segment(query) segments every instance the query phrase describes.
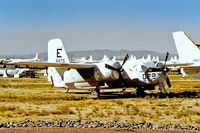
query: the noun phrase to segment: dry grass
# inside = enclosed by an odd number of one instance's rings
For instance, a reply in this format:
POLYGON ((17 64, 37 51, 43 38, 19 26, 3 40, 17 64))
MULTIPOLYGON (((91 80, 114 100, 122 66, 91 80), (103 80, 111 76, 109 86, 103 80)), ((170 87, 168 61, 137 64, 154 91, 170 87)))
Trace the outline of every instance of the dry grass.
MULTIPOLYGON (((101 100, 97 100, 89 99, 88 95, 70 94, 63 94, 64 90, 61 88, 51 88, 49 82, 48 84, 47 79, 26 79, 0 78, 0 122, 16 121, 20 121, 30 119, 34 121, 41 120, 61 120, 59 119, 68 120, 66 119, 76 120, 80 119, 85 120, 115 121, 122 121, 147 122, 169 124, 178 124, 200 125, 200 99, 196 98, 164 98, 160 99, 155 97, 150 98, 149 96, 142 98, 116 99, 101 100)), ((170 77, 173 87, 168 91, 173 92, 194 91, 200 91, 200 81, 193 80, 189 78, 183 78, 178 75, 174 75, 170 77)), ((158 90, 151 92, 157 92, 158 90)))

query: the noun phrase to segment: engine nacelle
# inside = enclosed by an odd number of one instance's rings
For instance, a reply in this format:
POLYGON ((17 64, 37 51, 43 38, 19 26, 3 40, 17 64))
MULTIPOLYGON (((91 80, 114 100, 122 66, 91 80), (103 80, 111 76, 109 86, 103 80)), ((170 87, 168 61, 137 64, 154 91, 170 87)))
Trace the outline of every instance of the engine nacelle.
POLYGON ((115 81, 119 79, 120 75, 118 71, 114 70, 112 70, 105 68, 105 63, 102 68, 100 65, 99 67, 94 69, 94 76, 97 81, 115 81))

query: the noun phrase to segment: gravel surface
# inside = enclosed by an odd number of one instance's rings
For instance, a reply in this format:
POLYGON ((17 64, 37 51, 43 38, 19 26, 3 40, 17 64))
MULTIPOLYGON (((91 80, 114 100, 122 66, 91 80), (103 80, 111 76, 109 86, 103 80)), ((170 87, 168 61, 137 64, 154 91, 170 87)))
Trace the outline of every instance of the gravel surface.
POLYGON ((123 122, 109 122, 91 121, 80 121, 82 120, 74 121, 70 120, 64 121, 44 121, 40 120, 36 122, 29 120, 25 121, 19 122, 14 122, 2 123, 0 124, 0 128, 48 128, 46 127, 53 128, 84 128, 82 129, 88 128, 92 128, 99 129, 97 128, 106 129, 131 129, 165 129, 169 130, 170 129, 174 130, 191 131, 200 131, 200 127, 194 126, 177 124, 175 125, 172 124, 166 125, 163 124, 157 125, 151 123, 147 123, 123 122))
POLYGON ((197 131, 185 131, 181 130, 161 129, 99 129, 89 128, 85 129, 81 128, 82 129, 72 128, 18 128, 14 129, 0 129, 0 132, 7 133, 39 133, 128 133, 132 132, 137 133, 184 133, 199 132, 197 131))

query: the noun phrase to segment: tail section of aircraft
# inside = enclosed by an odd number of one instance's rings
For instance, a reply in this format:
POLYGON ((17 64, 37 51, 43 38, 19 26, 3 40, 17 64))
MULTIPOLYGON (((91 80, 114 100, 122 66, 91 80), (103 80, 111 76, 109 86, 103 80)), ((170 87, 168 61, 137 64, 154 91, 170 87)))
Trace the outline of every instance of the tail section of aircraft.
POLYGON ((49 41, 48 44, 48 62, 57 63, 68 63, 70 62, 65 50, 65 49, 61 40, 62 39, 53 39, 49 41))
POLYGON ((33 59, 35 60, 39 60, 39 54, 37 52, 36 55, 33 59))
POLYGON ((185 63, 189 63, 200 62, 200 50, 196 44, 182 31, 177 31, 179 32, 172 32, 173 36, 177 50, 179 56, 180 62, 185 63))
MULTIPOLYGON (((48 42, 48 62, 55 63, 70 63, 69 59, 66 53, 65 49, 61 40, 59 39, 53 39, 48 42)), ((48 70, 48 80, 52 82, 53 86, 58 87, 62 87, 66 88, 66 86, 64 82, 64 72, 69 68, 59 68, 59 70, 57 70, 58 68, 53 67, 49 67, 48 70)))

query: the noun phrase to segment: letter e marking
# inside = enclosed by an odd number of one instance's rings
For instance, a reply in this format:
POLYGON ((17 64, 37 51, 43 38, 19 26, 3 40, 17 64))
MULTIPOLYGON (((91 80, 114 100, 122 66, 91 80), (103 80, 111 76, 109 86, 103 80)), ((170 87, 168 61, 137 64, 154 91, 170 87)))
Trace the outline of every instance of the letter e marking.
POLYGON ((57 58, 61 58, 62 56, 60 54, 60 50, 63 50, 61 49, 57 49, 57 58))

